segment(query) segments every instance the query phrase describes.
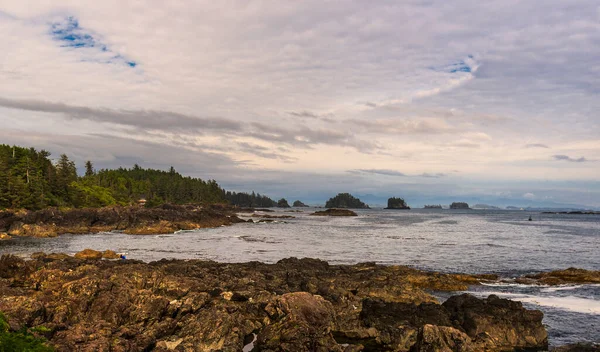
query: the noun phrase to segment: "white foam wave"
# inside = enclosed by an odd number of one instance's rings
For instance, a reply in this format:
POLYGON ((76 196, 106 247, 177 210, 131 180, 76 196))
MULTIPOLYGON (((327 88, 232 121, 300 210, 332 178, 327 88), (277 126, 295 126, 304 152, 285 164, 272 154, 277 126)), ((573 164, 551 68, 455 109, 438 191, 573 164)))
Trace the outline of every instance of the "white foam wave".
POLYGON ((550 287, 546 285, 541 285, 533 284, 535 285, 528 284, 512 283, 502 282, 498 282, 488 283, 482 282, 481 284, 482 286, 499 287, 513 287, 520 288, 541 287, 550 287))
POLYGON ((600 284, 590 284, 586 285, 564 285, 545 288, 540 291, 545 293, 552 292, 569 290, 573 290, 584 287, 592 287, 596 288, 600 287, 600 284))
POLYGON ((526 303, 529 303, 541 306, 551 307, 564 310, 582 313, 600 315, 600 300, 590 299, 572 296, 560 297, 553 296, 549 297, 513 293, 497 292, 489 291, 491 292, 477 292, 476 294, 487 297, 489 295, 493 294, 503 298, 508 298, 526 303))

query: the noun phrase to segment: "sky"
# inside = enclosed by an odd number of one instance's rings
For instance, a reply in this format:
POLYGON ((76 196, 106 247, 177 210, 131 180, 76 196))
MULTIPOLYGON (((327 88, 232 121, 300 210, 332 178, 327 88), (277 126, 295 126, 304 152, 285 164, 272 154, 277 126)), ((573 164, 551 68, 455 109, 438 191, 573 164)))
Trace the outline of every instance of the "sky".
POLYGON ((597 0, 491 1, 261 1, 52 0, 36 1, 0 0, 0 143, 47 149, 55 158, 64 152, 80 166, 90 159, 97 169, 138 165, 167 170, 171 165, 184 175, 217 180, 225 189, 259 193, 317 204, 340 192, 350 192, 373 204, 384 204, 387 197, 400 196, 413 206, 463 201, 501 205, 600 207, 600 4, 597 0))

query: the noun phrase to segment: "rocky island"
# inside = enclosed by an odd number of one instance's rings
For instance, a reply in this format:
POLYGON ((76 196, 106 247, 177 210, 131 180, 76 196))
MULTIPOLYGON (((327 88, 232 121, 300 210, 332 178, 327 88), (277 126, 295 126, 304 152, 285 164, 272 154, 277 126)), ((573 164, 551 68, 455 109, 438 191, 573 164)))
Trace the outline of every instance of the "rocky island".
POLYGON ((452 202, 454 203, 450 204, 450 209, 470 209, 468 203, 464 202, 452 202))
POLYGON ((441 209, 443 208, 442 205, 424 205, 424 209, 441 209))
POLYGON ((365 209, 369 209, 369 206, 364 203, 357 198, 348 193, 339 193, 334 197, 330 198, 325 205, 326 208, 344 208, 365 209))
POLYGON ((282 208, 290 208, 290 206, 285 198, 281 198, 277 203, 277 207, 282 208))
POLYGON ((255 262, 232 264, 193 260, 164 260, 150 263, 128 260, 79 259, 65 255, 45 255, 40 253, 28 261, 9 255, 0 256, 0 311, 4 312, 10 330, 30 329, 36 336, 44 338, 58 351, 240 351, 244 348, 255 351, 479 351, 546 350, 548 342, 540 311, 525 309, 520 303, 493 296, 483 299, 466 294, 454 295, 441 305, 427 290, 455 291, 494 277, 426 272, 402 266, 383 266, 367 263, 352 265, 331 265, 321 260, 288 258, 273 264, 255 262))
POLYGON ((307 207, 309 206, 305 204, 299 200, 295 200, 297 201, 294 201, 292 206, 295 207, 307 207))
POLYGON ((388 199, 387 207, 384 209, 395 209, 410 210, 410 207, 408 206, 403 198, 399 198, 393 197, 388 199))

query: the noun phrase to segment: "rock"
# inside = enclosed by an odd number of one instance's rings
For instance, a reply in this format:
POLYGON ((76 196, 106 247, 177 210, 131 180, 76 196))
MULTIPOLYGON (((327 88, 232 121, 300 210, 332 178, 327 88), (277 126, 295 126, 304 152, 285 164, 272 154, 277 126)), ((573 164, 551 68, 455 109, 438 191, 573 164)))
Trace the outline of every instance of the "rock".
POLYGON ((279 215, 261 214, 253 214, 252 217, 256 217, 266 219, 279 219, 277 218, 286 219, 291 219, 296 217, 289 215, 279 215))
POLYGON ((468 203, 464 202, 452 202, 454 203, 450 204, 450 209, 470 209, 468 203))
POLYGON ((469 351, 469 340, 475 351, 499 351, 538 345, 541 314, 523 309, 520 304, 496 298, 481 299, 458 296, 441 305, 426 291, 434 287, 455 288, 477 279, 466 275, 450 275, 426 272, 403 266, 385 266, 368 263, 352 265, 331 265, 323 260, 288 258, 273 264, 258 263, 222 263, 194 260, 163 260, 146 264, 140 261, 78 260, 68 256, 63 260, 50 259, 51 254, 38 254, 32 261, 9 255, 0 256, 0 309, 7 317, 13 329, 43 327, 50 331, 45 335, 57 351, 211 351, 238 352, 256 336, 255 351, 264 351, 401 351, 469 351))
POLYGON ((318 216, 357 216, 357 214, 353 211, 346 209, 341 209, 331 208, 333 209, 329 209, 322 211, 317 211, 309 215, 318 216))
POLYGON ((290 206, 285 198, 281 198, 277 203, 277 207, 282 208, 290 208, 290 206))
POLYGON ((305 204, 299 200, 295 200, 297 201, 294 201, 292 206, 295 207, 307 207, 309 206, 305 204))
POLYGON ((572 344, 564 346, 557 347, 550 350, 552 352, 600 352, 600 344, 594 343, 578 343, 576 344, 572 344))
POLYGON ((569 268, 564 270, 559 270, 531 275, 525 275, 527 276, 514 280, 520 283, 554 285, 577 283, 580 284, 600 284, 600 271, 589 270, 574 268, 569 268))
POLYGON ((0 235, 0 240, 8 240, 12 238, 11 236, 4 232, 1 232, 0 235))
POLYGON ((80 259, 102 259, 103 254, 102 252, 90 249, 83 249, 85 250, 79 252, 74 255, 75 258, 80 259))
POLYGON ((106 251, 102 252, 102 258, 105 259, 120 259, 120 255, 114 251, 110 250, 104 250, 106 251))
POLYGON ((410 352, 477 352, 482 350, 474 345, 468 335, 455 328, 446 326, 439 326, 427 324, 420 328, 416 340, 416 344, 411 348, 410 352))
POLYGON ((388 199, 388 204, 386 208, 384 209, 393 209, 410 210, 410 207, 408 206, 403 198, 399 198, 393 197, 388 199))
POLYGON ((234 215, 234 208, 220 208, 215 206, 207 207, 183 205, 166 205, 155 208, 147 208, 134 206, 128 207, 120 207, 68 209, 49 208, 37 211, 29 211, 17 212, 5 211, 0 214, 0 231, 6 231, 8 235, 15 236, 52 237, 67 233, 81 234, 102 232, 119 231, 130 234, 149 234, 172 233, 179 230, 190 230, 199 228, 216 227, 238 223, 243 221, 234 215))
POLYGON ((463 329, 467 335, 490 348, 503 349, 536 349, 545 350, 548 346, 547 333, 542 323, 543 313, 538 310, 527 310, 518 302, 499 298, 492 294, 486 299, 480 299, 468 294, 452 296, 442 304, 450 314, 450 319, 463 329))
POLYGON ((255 346, 259 351, 337 351, 342 352, 342 348, 337 343, 331 333, 334 317, 334 312, 331 303, 318 296, 312 295, 306 292, 283 294, 276 302, 265 308, 267 312, 271 312, 271 319, 276 320, 258 334, 255 346))

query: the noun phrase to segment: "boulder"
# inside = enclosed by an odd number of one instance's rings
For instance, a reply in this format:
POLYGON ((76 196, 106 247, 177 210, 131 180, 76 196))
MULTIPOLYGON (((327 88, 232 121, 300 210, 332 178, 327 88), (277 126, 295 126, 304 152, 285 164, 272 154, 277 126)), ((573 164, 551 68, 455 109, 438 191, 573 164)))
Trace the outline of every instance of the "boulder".
POLYGON ((412 346, 410 352, 477 352, 482 350, 474 345, 468 335, 461 331, 455 328, 446 326, 439 326, 427 324, 419 329, 417 338, 416 339, 416 344, 412 346))
POLYGON ((102 252, 102 258, 107 259, 120 259, 120 255, 114 251, 110 250, 104 250, 106 251, 102 252))
POLYGON ((85 250, 79 252, 74 255, 75 258, 82 259, 102 259, 103 255, 103 253, 102 252, 90 249, 83 249, 85 250))
POLYGON ((12 238, 11 236, 6 233, 2 232, 0 234, 0 240, 7 240, 12 238))
POLYGON ((520 302, 503 299, 491 294, 487 299, 480 299, 468 294, 463 294, 451 297, 441 305, 449 312, 451 321, 462 328, 471 338, 491 349, 499 350, 526 349, 536 349, 544 350, 548 348, 547 332, 542 323, 543 313, 538 310, 526 310, 520 302))
POLYGON ((336 351, 343 352, 342 348, 338 345, 331 333, 334 319, 334 311, 331 303, 319 296, 304 292, 283 294, 276 302, 268 305, 265 309, 274 322, 269 325, 259 333, 254 347, 260 351, 336 351))

